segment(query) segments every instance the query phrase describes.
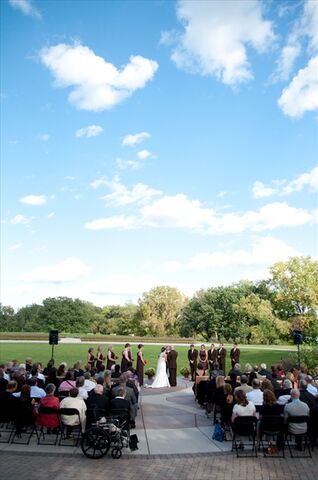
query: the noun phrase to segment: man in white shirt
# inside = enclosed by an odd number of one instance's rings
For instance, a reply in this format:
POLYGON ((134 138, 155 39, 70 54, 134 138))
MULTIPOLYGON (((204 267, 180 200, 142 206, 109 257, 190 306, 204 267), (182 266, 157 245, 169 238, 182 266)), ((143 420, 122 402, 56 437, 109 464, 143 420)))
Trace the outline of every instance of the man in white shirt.
POLYGON ((312 377, 308 375, 306 378, 307 384, 307 391, 317 398, 318 396, 318 389, 315 384, 312 377))
POLYGON ((81 376, 76 379, 76 388, 78 389, 79 393, 78 392, 78 397, 84 399, 82 400, 87 400, 88 396, 88 392, 86 388, 84 388, 85 379, 84 376, 81 376))
POLYGON ((84 375, 85 381, 83 387, 85 389, 89 392, 95 388, 96 387, 96 383, 91 380, 91 376, 90 372, 85 372, 84 375))
POLYGON ((44 389, 38 387, 37 383, 37 379, 36 377, 32 377, 30 381, 31 390, 30 393, 31 398, 44 398, 46 395, 46 393, 44 389))
POLYGON ((252 384, 252 391, 248 392, 246 395, 247 399, 252 402, 255 406, 263 405, 263 393, 260 389, 260 380, 258 379, 253 379, 252 384))

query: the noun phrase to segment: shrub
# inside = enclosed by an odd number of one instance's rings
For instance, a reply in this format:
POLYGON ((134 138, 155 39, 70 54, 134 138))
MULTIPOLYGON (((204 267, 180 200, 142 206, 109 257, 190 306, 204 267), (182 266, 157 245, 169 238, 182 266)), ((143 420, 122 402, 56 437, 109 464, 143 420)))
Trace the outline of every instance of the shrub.
POLYGON ((184 367, 180 369, 180 374, 184 376, 184 377, 188 377, 190 373, 189 369, 187 368, 189 367, 184 367))
POLYGON ((148 377, 153 377, 155 374, 155 369, 153 368, 149 368, 145 371, 145 375, 148 377))

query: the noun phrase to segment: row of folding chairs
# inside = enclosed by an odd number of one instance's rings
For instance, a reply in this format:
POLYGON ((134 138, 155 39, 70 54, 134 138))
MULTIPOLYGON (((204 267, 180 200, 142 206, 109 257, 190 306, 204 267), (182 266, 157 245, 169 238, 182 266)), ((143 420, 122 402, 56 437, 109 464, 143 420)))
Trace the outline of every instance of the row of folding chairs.
POLYGON ((74 408, 63 408, 57 409, 49 407, 39 407, 38 413, 40 413, 42 418, 48 415, 56 415, 58 420, 58 428, 48 430, 45 426, 38 425, 36 419, 33 423, 18 424, 14 421, 3 422, 0 426, 0 443, 4 443, 29 444, 32 438, 36 438, 37 444, 68 446, 78 446, 82 433, 79 411, 74 408), (63 418, 68 416, 76 416, 76 425, 69 427, 63 420, 63 418))
POLYGON ((259 451, 263 452, 264 457, 285 457, 285 449, 287 445, 289 453, 292 458, 312 458, 310 442, 308 435, 308 428, 309 416, 295 416, 287 418, 286 424, 283 416, 270 416, 264 417, 259 423, 255 416, 236 417, 232 428, 232 451, 236 452, 237 457, 243 456, 245 457, 250 456, 257 457, 259 451), (290 430, 290 424, 306 424, 306 433, 292 433, 290 430))

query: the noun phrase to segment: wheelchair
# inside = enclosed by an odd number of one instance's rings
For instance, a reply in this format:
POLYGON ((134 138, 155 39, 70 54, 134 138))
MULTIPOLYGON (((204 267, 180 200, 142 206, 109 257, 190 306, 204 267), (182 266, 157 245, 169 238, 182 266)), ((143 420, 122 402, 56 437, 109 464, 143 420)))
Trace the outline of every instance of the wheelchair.
POLYGON ((85 456, 91 459, 99 459, 105 456, 110 451, 112 459, 119 459, 122 455, 123 448, 131 447, 131 442, 129 424, 129 417, 125 414, 114 414, 108 417, 104 417, 92 424, 90 428, 86 430, 81 439, 81 449, 85 456))

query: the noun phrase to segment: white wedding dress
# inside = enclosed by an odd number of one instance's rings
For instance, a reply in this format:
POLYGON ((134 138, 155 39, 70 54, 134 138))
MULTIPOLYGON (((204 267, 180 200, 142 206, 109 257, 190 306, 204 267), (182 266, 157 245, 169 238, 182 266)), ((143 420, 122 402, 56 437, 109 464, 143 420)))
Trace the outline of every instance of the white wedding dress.
POLYGON ((157 364, 156 374, 154 378, 153 383, 148 387, 152 388, 155 388, 170 387, 169 379, 168 378, 166 368, 166 357, 164 352, 162 352, 159 356, 157 364))

